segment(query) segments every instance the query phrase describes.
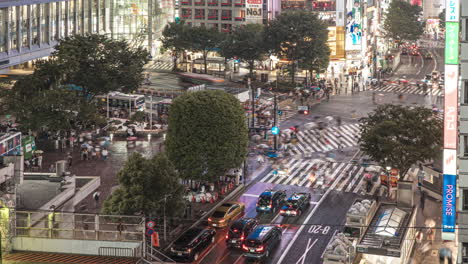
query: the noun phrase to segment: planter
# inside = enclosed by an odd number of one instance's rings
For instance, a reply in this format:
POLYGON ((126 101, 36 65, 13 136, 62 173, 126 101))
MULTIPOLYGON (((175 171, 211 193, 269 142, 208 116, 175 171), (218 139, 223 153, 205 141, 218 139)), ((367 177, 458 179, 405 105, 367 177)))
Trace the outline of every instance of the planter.
POLYGON ((233 4, 229 3, 221 3, 221 6, 230 6, 233 4))

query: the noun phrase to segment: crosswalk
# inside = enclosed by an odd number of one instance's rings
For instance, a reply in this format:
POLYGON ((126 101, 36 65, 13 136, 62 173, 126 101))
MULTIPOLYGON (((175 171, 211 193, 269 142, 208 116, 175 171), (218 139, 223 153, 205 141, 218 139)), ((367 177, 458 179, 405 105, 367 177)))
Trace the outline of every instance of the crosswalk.
POLYGON ((172 62, 168 61, 154 61, 154 63, 150 64, 147 68, 147 69, 156 70, 170 71, 173 69, 173 65, 172 62))
MULTIPOLYGON (((350 163, 341 163, 335 162, 331 164, 325 161, 318 159, 306 160, 308 159, 291 159, 284 167, 288 169, 282 170, 271 170, 260 182, 287 185, 300 186, 310 188, 326 189, 330 188, 337 191, 344 192, 349 192, 362 194, 364 189, 366 188, 365 172, 365 168, 359 165, 355 165, 350 163), (312 178, 311 174, 316 174, 312 178)), ((369 195, 376 191, 374 187, 369 195)))
MULTIPOLYGON (((425 95, 423 88, 415 86, 416 85, 409 85, 405 86, 391 83, 387 83, 376 87, 371 89, 378 92, 397 93, 403 93, 410 94, 425 95)), ((433 96, 443 96, 443 89, 436 88, 438 89, 431 88, 430 91, 431 91, 433 96)))
POLYGON ((315 152, 324 152, 336 149, 338 149, 340 145, 344 148, 355 146, 357 145, 360 133, 360 123, 355 123, 351 124, 324 128, 321 137, 318 132, 313 130, 306 130, 304 129, 298 132, 297 138, 298 140, 297 144, 291 146, 287 151, 292 155, 300 155, 315 152))

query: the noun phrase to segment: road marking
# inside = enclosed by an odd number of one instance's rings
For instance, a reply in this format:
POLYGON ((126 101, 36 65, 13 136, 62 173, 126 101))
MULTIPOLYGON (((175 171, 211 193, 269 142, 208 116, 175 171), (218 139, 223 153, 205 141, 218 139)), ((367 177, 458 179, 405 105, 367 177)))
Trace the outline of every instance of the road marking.
POLYGON ((240 196, 254 197, 259 197, 259 195, 253 194, 243 194, 240 196))
POLYGON ((318 202, 312 201, 311 200, 310 204, 314 205, 318 204, 318 202))
MULTIPOLYGON (((332 185, 325 193, 321 198, 317 204, 304 221, 303 223, 307 223, 319 207, 320 205, 334 188, 339 181, 344 175, 345 174, 341 174, 338 178, 332 185)), ((301 226, 294 236, 293 238, 286 248, 278 261, 278 264, 281 264, 287 254, 292 246, 295 242, 306 225, 301 225, 301 226)))
POLYGON ((315 239, 313 243, 311 245, 311 240, 313 239, 309 238, 306 249, 303 255, 299 259, 296 263, 297 264, 302 263, 300 264, 304 264, 305 262, 306 257, 308 252, 312 249, 318 240, 319 239, 315 239))
POLYGON ((321 257, 322 260, 323 258, 323 257, 326 251, 326 249, 331 242, 331 239, 333 239, 338 231, 338 229, 336 229, 333 234, 329 242, 323 251, 321 257))
MULTIPOLYGON (((421 62, 422 60, 422 65, 418 72, 417 71, 416 75, 419 75, 424 66, 424 59, 422 55, 423 54, 420 54, 421 62)), ((416 64, 415 65, 416 67, 416 64)))

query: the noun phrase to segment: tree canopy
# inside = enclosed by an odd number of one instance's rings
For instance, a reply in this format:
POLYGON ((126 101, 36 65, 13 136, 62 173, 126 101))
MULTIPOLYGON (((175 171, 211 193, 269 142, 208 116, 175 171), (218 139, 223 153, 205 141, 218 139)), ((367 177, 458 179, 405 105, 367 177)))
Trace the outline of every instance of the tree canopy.
POLYGON ((431 110, 423 107, 409 107, 397 105, 385 104, 380 106, 367 117, 361 119, 362 123, 361 130, 360 147, 362 151, 384 168, 389 167, 399 169, 402 176, 416 163, 436 159, 441 152, 442 144, 442 121, 434 117, 431 110))
POLYGON ((298 61, 305 65, 310 65, 309 69, 314 65, 321 65, 320 60, 329 55, 329 49, 327 45, 328 33, 327 24, 323 21, 315 14, 304 11, 291 11, 280 14, 275 20, 270 21, 266 28, 265 35, 265 45, 268 45, 269 49, 278 56, 289 60, 291 65, 292 79, 293 83, 298 61))
POLYGON ((439 20, 439 28, 441 29, 445 29, 445 25, 446 13, 446 9, 444 8, 438 16, 439 20))
POLYGON ((207 74, 207 61, 208 53, 211 51, 219 50, 220 43, 223 35, 215 28, 197 27, 189 27, 189 30, 188 30, 191 42, 190 49, 195 52, 201 52, 203 57, 204 67, 204 73, 207 74))
POLYGON ((247 125, 244 112, 238 100, 234 96, 222 91, 208 90, 189 93, 176 98, 170 108, 168 121, 169 123, 166 144, 167 155, 174 164, 182 178, 194 180, 214 182, 229 169, 240 167, 247 154, 248 134, 247 125))
POLYGON ((184 20, 180 22, 173 22, 166 25, 162 33, 161 40, 164 48, 168 49, 172 49, 174 53, 172 57, 173 59, 173 71, 177 71, 177 60, 180 54, 185 50, 190 48, 190 36, 189 32, 190 28, 186 25, 185 26, 184 20))
POLYGON ((171 195, 166 201, 166 214, 170 216, 181 215, 185 207, 183 199, 184 191, 184 186, 179 182, 179 178, 172 164, 164 154, 159 154, 150 159, 146 159, 140 153, 134 153, 129 158, 122 169, 118 173, 119 188, 113 192, 109 198, 104 203, 103 213, 117 215, 132 215, 140 213, 147 215, 162 215, 164 208, 164 195, 171 195))
POLYGON ((232 58, 236 57, 242 61, 248 63, 249 67, 249 73, 252 78, 254 66, 255 61, 261 60, 267 52, 264 42, 264 29, 263 25, 259 24, 248 24, 242 27, 237 27, 230 35, 226 35, 225 40, 221 42, 221 55, 227 58, 232 58))
POLYGON ((420 20, 420 16, 422 11, 421 7, 416 5, 412 5, 406 1, 400 0, 393 0, 390 4, 387 13, 385 14, 385 18, 383 26, 387 36, 400 41, 414 41, 418 40, 423 33, 424 29, 423 24, 420 20))

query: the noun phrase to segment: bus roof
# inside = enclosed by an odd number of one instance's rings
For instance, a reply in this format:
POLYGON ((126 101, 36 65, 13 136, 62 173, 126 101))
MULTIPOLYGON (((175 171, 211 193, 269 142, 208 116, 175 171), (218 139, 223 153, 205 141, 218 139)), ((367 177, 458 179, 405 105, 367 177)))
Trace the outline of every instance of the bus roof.
POLYGON ((103 98, 107 98, 108 95, 110 99, 125 99, 123 100, 134 99, 143 98, 146 96, 139 94, 127 94, 119 92, 109 92, 109 94, 107 95, 100 95, 96 97, 103 98))
POLYGON ((218 82, 220 83, 225 81, 224 79, 211 76, 212 75, 205 74, 187 73, 179 73, 180 76, 185 77, 197 79, 209 81, 214 82, 218 82))

